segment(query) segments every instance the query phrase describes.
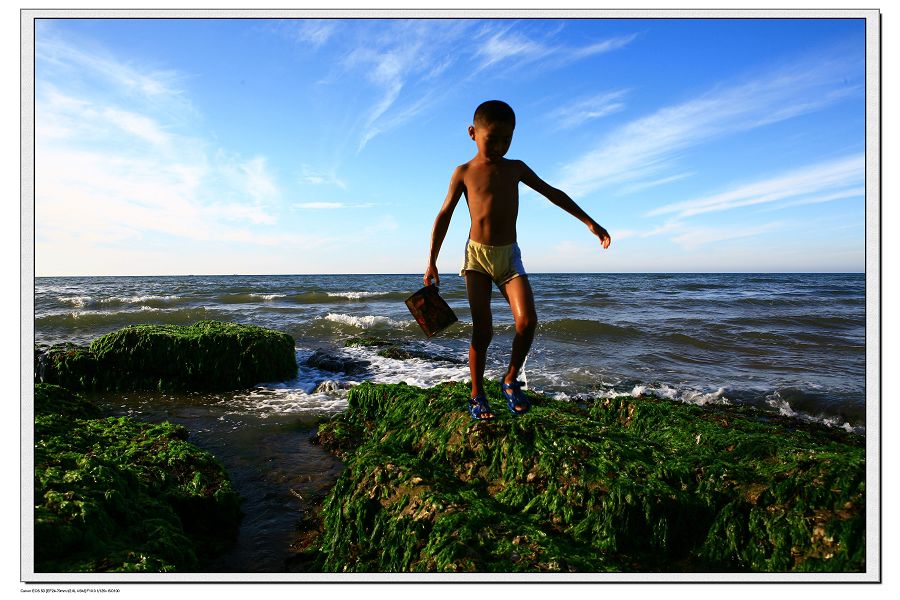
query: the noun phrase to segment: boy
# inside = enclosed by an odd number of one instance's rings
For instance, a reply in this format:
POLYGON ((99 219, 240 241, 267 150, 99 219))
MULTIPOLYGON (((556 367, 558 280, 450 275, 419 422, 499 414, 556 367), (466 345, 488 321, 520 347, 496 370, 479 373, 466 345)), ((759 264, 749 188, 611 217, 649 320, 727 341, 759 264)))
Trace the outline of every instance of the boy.
POLYGON ((436 262, 454 210, 461 196, 465 194, 471 218, 471 225, 461 275, 465 277, 473 324, 473 331, 469 354, 472 391, 469 412, 475 420, 489 420, 494 418, 483 388, 486 353, 492 334, 492 316, 490 306, 492 282, 496 284, 509 304, 515 320, 515 333, 509 367, 501 382, 501 389, 509 410, 516 416, 527 412, 531 406, 517 378, 532 343, 537 323, 533 294, 522 264, 516 236, 516 222, 518 211, 518 183, 524 183, 584 223, 606 249, 611 241, 608 232, 590 217, 565 193, 548 185, 521 161, 503 158, 510 146, 515 125, 515 115, 510 106, 501 101, 493 100, 481 103, 467 131, 478 147, 476 156, 453 171, 448 193, 434 223, 429 263, 424 275, 424 285, 440 285, 436 262))

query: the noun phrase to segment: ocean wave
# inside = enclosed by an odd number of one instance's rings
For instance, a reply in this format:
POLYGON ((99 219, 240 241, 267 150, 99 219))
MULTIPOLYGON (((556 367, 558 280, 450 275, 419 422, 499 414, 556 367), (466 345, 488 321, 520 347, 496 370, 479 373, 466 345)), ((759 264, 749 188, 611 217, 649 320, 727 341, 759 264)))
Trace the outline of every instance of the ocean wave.
POLYGON ((233 414, 253 414, 264 418, 272 416, 289 414, 323 419, 347 410, 348 391, 339 389, 337 392, 306 390, 291 387, 287 385, 275 385, 256 388, 252 391, 236 395, 227 402, 227 410, 233 414))
POLYGON ((68 297, 60 297, 57 299, 60 303, 67 304, 71 305, 78 308, 83 307, 95 302, 93 298, 89 296, 70 296, 68 297))
POLYGON ((630 395, 636 397, 647 395, 699 406, 714 405, 729 405, 733 403, 725 396, 725 388, 719 388, 712 392, 705 392, 689 389, 681 389, 670 386, 666 384, 648 385, 638 384, 632 389, 630 395))
MULTIPOLYGON (((430 388, 445 382, 464 382, 470 380, 468 365, 438 359, 420 358, 400 360, 379 356, 376 348, 354 346, 330 351, 348 360, 364 362, 367 366, 363 371, 350 375, 323 370, 306 363, 315 352, 312 348, 297 349, 298 374, 294 380, 263 385, 239 398, 234 410, 262 415, 299 414, 320 418, 346 410, 348 391, 365 380, 375 383, 401 383, 423 388, 430 388)), ((864 417, 856 418, 839 414, 828 414, 827 399, 813 392, 794 389, 768 390, 733 390, 723 387, 700 389, 687 385, 675 385, 663 382, 643 383, 636 381, 606 381, 601 375, 580 371, 550 371, 541 369, 530 390, 559 400, 588 401, 623 396, 641 397, 646 396, 703 407, 749 404, 777 415, 861 434, 865 434, 864 417), (584 380, 587 374, 596 377, 591 383, 584 380), (548 383, 548 389, 541 388, 548 383)), ((485 376, 491 380, 502 376, 504 366, 498 363, 488 365, 485 376)), ((349 315, 334 315, 338 322, 343 323, 349 315)), ((527 385, 528 377, 524 370, 519 376, 527 385)), ((416 347, 431 348, 430 342, 423 342, 416 347)), ((369 322, 364 318, 348 319, 355 322, 369 322)))
POLYGON ((296 414, 317 417, 332 415, 346 410, 349 390, 366 380, 375 383, 402 383, 423 388, 429 388, 447 381, 466 381, 469 376, 468 366, 420 359, 398 360, 378 356, 373 348, 349 347, 334 350, 335 354, 352 361, 365 361, 368 365, 365 371, 357 375, 343 375, 311 366, 306 362, 315 352, 310 348, 297 349, 298 374, 295 380, 262 385, 247 393, 239 394, 230 405, 232 410, 266 416, 278 414, 296 414))
POLYGON ((376 316, 370 315, 360 316, 356 316, 340 313, 329 313, 324 318, 325 320, 362 329, 371 329, 377 327, 400 328, 406 328, 410 323, 396 320, 383 316, 376 316))
POLYGON ((628 325, 621 326, 594 320, 580 319, 563 319, 544 322, 539 320, 538 328, 541 334, 546 333, 559 336, 573 336, 578 338, 588 336, 594 336, 618 338, 635 338, 644 335, 643 331, 636 327, 628 325))
POLYGON ((190 299, 175 295, 158 295, 146 294, 148 295, 124 296, 114 296, 102 298, 98 298, 83 295, 79 296, 61 296, 56 299, 59 303, 77 308, 93 307, 124 306, 139 304, 156 307, 164 307, 176 303, 190 301, 190 299))
POLYGON ((768 407, 774 414, 785 417, 865 435, 865 425, 852 423, 852 419, 843 414, 829 414, 825 411, 817 409, 814 403, 797 400, 805 395, 793 391, 786 396, 777 390, 765 395, 763 406, 749 399, 756 394, 744 392, 729 391, 722 387, 712 391, 704 391, 658 383, 656 384, 635 384, 630 391, 611 385, 606 389, 570 394, 559 391, 547 393, 552 397, 562 400, 585 401, 629 395, 635 397, 648 396, 698 406, 724 406, 744 404, 748 402, 761 408, 768 407), (792 398, 796 403, 791 403, 792 398))
POLYGON ((727 319, 726 324, 734 326, 757 330, 768 330, 774 327, 785 327, 805 332, 824 329, 830 330, 845 329, 855 329, 866 326, 864 316, 846 315, 797 314, 799 315, 779 315, 752 317, 740 317, 727 319))
POLYGON ((388 292, 353 291, 349 291, 345 292, 326 292, 328 297, 337 298, 341 298, 353 300, 357 300, 367 298, 389 296, 392 294, 388 292))
POLYGON ((225 304, 239 304, 250 303, 269 302, 281 299, 286 298, 288 294, 272 293, 265 293, 249 292, 247 293, 232 293, 218 296, 216 300, 225 304))
POLYGON ((843 429, 849 432, 858 433, 865 433, 865 426, 853 426, 844 414, 835 414, 829 415, 822 411, 815 414, 791 404, 791 394, 803 402, 805 396, 809 396, 795 391, 788 391, 784 396, 781 391, 776 390, 766 396, 765 401, 767 405, 776 411, 782 416, 819 424, 823 424, 829 427, 843 429))
POLYGON ((409 294, 393 292, 347 291, 337 291, 314 290, 295 293, 261 293, 255 292, 231 293, 220 295, 215 300, 227 304, 248 304, 277 301, 284 303, 303 304, 341 304, 350 301, 362 301, 375 299, 380 300, 395 300, 401 303, 409 294))
POLYGON ((694 291, 701 291, 725 289, 729 289, 733 288, 733 285, 720 283, 706 282, 686 282, 671 286, 673 290, 694 291))
POLYGON ((35 328, 75 328, 96 327, 104 332, 111 327, 121 327, 137 324, 176 324, 181 325, 190 324, 200 320, 221 318, 226 316, 202 307, 182 309, 162 309, 154 307, 144 306, 132 310, 120 311, 85 310, 46 315, 35 318, 35 328))

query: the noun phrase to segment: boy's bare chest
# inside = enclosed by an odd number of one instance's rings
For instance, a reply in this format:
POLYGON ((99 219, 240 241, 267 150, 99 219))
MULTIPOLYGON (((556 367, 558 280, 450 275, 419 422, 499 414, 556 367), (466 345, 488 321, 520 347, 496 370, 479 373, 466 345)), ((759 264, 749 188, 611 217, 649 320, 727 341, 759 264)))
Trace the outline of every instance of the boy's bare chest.
POLYGON ((514 200, 518 197, 518 178, 514 169, 506 165, 494 166, 488 165, 469 170, 464 179, 468 200, 482 200, 486 201, 507 199, 514 200))

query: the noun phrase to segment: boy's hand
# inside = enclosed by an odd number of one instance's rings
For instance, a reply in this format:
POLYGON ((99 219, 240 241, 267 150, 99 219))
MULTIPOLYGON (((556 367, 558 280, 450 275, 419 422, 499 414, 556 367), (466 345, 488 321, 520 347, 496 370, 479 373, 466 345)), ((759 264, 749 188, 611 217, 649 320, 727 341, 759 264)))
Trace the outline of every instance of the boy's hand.
POLYGON ((589 230, 596 236, 599 238, 604 249, 608 248, 611 242, 610 234, 601 226, 595 222, 591 221, 588 226, 589 230))
POLYGON ((425 272, 423 280, 425 286, 431 285, 431 281, 433 278, 435 286, 439 286, 439 276, 438 271, 436 265, 431 264, 427 268, 425 272))

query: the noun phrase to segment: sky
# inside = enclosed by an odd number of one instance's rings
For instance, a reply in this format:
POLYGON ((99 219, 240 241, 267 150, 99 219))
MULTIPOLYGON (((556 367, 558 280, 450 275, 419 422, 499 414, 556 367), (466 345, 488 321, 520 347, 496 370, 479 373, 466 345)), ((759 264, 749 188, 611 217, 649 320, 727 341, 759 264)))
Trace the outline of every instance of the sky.
MULTIPOLYGON (((566 192, 612 235, 612 245, 605 251, 583 224, 522 184, 517 237, 529 272, 862 272, 865 268, 865 22, 858 19, 220 19, 41 19, 36 22, 34 51, 35 269, 36 276, 345 273, 422 273, 426 266, 432 226, 454 167, 474 157, 476 147, 466 131, 478 103, 497 97, 516 109, 517 127, 508 157, 525 161, 542 179, 566 192)), ((437 263, 442 274, 458 272, 468 229, 468 209, 459 203, 437 263)))

